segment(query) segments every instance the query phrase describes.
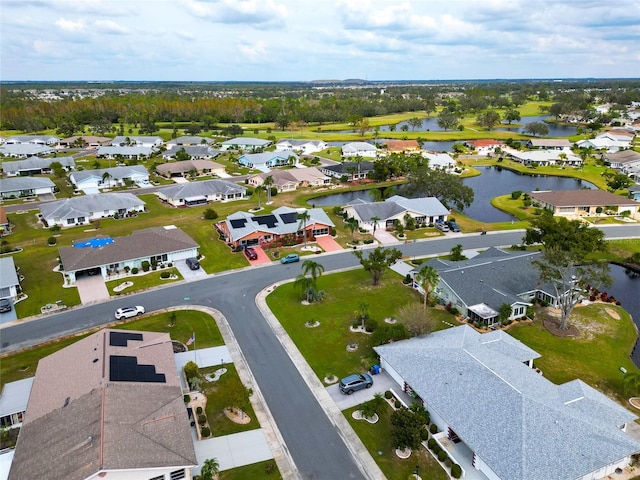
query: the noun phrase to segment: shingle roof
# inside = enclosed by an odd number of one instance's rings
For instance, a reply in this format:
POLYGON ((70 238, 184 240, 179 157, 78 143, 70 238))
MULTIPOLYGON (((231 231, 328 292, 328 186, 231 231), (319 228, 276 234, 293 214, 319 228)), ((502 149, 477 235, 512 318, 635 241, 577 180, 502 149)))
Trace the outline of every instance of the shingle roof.
POLYGON ((640 207, 640 203, 612 193, 601 190, 593 189, 582 189, 580 190, 548 191, 535 191, 529 193, 532 199, 542 201, 556 207, 591 206, 623 206, 634 205, 640 207))
POLYGON ((341 174, 347 174, 350 167, 354 168, 354 171, 358 172, 358 168, 361 173, 364 173, 372 171, 374 167, 374 162, 370 161, 363 161, 361 162, 345 162, 339 163, 332 165, 328 165, 321 167, 324 169, 335 172, 341 174))
POLYGON ((148 176, 149 174, 145 167, 142 165, 134 165, 130 166, 123 166, 101 169, 76 171, 70 174, 70 178, 75 183, 81 182, 86 179, 93 178, 101 179, 105 173, 108 173, 113 180, 127 178, 136 175, 148 176))
POLYGON ((214 157, 220 155, 220 150, 214 149, 207 145, 179 145, 163 153, 163 157, 175 157, 176 154, 182 150, 188 155, 193 157, 204 156, 209 156, 214 157))
POLYGON ((377 151, 377 148, 373 145, 367 142, 351 142, 346 144, 342 147, 342 151, 345 152, 371 151, 377 151))
POLYGON ((77 218, 80 216, 90 216, 92 212, 97 212, 137 208, 146 204, 136 196, 130 193, 103 193, 101 194, 93 194, 54 201, 40 204, 40 211, 45 219, 51 219, 58 218, 62 219, 73 218, 77 218))
POLYGON ((193 169, 197 171, 201 171, 205 169, 215 170, 218 169, 224 169, 224 166, 215 162, 207 160, 187 160, 183 161, 172 162, 159 165, 155 168, 158 172, 164 174, 169 173, 188 172, 193 169))
POLYGON ((237 137, 220 143, 223 145, 240 145, 261 146, 265 146, 273 142, 257 138, 249 137, 237 137))
POLYGON ((416 213, 420 213, 431 216, 438 216, 447 215, 451 212, 435 197, 407 198, 399 195, 395 195, 385 200, 385 202, 392 202, 397 204, 408 210, 416 213))
POLYGON ((560 147, 565 148, 570 148, 572 144, 568 139, 546 139, 537 138, 531 139, 529 141, 533 147, 547 147, 556 148, 560 147))
POLYGON ((7 192, 11 192, 21 190, 45 188, 52 188, 56 186, 49 178, 43 177, 30 177, 21 177, 0 179, 0 193, 7 192))
POLYGON ((608 161, 614 163, 622 163, 635 162, 640 160, 640 153, 633 150, 622 150, 615 152, 611 153, 607 153, 605 156, 608 161))
POLYGON ((114 155, 133 156, 131 155, 140 156, 150 156, 152 152, 152 147, 136 146, 99 146, 97 150, 97 156, 107 155, 116 156, 114 155))
POLYGON ((0 146, 0 153, 11 156, 12 155, 31 155, 46 154, 54 151, 54 147, 32 144, 6 144, 0 146))
POLYGON ((75 168, 75 162, 72 156, 49 158, 41 158, 36 156, 32 156, 23 160, 2 162, 1 167, 5 173, 17 172, 27 170, 47 169, 53 162, 59 162, 64 167, 71 168, 75 168))
POLYGON ((75 271, 132 260, 197 248, 198 244, 179 228, 170 227, 158 227, 134 231, 128 236, 114 238, 114 242, 98 248, 78 248, 67 246, 59 248, 61 262, 66 271, 75 271))
POLYGON ((524 360, 538 358, 538 354, 502 331, 480 334, 468 326, 464 325, 426 336, 375 347, 376 352, 426 401, 426 408, 443 419, 469 448, 503 480, 573 480, 640 450, 640 444, 620 430, 619 426, 634 419, 635 415, 578 380, 558 387, 524 364, 524 360))
POLYGON ((9 287, 18 285, 19 283, 14 262, 12 257, 0 257, 0 289, 8 288, 9 287))
POLYGON ((246 188, 242 186, 226 180, 213 179, 195 182, 190 182, 164 188, 160 192, 165 196, 176 200, 196 196, 206 196, 220 194, 227 195, 237 193, 246 193, 246 188))
POLYGON ((123 470, 160 467, 185 467, 197 465, 178 375, 176 371, 170 336, 165 333, 103 330, 77 342, 41 360, 37 370, 9 476, 10 480, 50 479, 83 480, 102 470, 123 470), (113 355, 132 357, 137 365, 143 365, 164 376, 164 382, 132 382, 112 380, 111 359, 113 355), (143 340, 129 339, 124 347, 111 344, 110 332, 141 335, 143 340))

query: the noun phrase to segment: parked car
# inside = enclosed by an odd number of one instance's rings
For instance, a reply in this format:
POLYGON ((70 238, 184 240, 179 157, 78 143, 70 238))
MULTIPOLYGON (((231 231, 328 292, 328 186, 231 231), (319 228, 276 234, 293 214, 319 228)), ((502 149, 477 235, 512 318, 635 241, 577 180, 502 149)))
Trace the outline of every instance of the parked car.
POLYGON ((0 313, 3 313, 8 312, 12 310, 12 306, 11 301, 5 298, 1 298, 3 299, 0 299, 0 313))
POLYGON ((298 254, 293 253, 286 256, 281 259, 281 263, 283 264, 294 263, 299 261, 300 259, 298 254))
POLYGON ((369 388, 373 385, 373 381, 372 377, 368 374, 354 374, 346 377, 339 381, 339 388, 342 393, 348 395, 352 394, 355 391, 360 390, 365 388, 369 388))
POLYGON ((145 313, 145 308, 142 306, 134 306, 132 307, 126 307, 120 308, 115 311, 115 318, 119 320, 125 318, 131 318, 145 313))
POLYGON ((257 253, 254 248, 250 247, 246 247, 244 250, 244 253, 246 257, 250 260, 256 260, 258 257, 257 253))
POLYGON ((440 221, 435 223, 435 227, 439 230, 443 232, 447 232, 449 231, 449 227, 444 222, 440 221))
POLYGON ((193 270, 198 270, 200 267, 199 261, 195 257, 191 257, 186 259, 186 263, 192 271, 193 270))
POLYGON ((461 230, 459 225, 454 221, 448 221, 444 223, 449 227, 450 231, 455 232, 460 232, 461 230))

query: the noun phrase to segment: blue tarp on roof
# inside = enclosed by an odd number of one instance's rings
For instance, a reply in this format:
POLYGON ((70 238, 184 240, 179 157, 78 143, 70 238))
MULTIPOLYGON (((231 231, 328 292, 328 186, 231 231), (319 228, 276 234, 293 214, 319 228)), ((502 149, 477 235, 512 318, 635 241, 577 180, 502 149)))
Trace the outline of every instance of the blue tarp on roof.
POLYGON ((109 237, 105 238, 96 238, 72 245, 77 248, 87 248, 85 247, 97 248, 101 247, 105 245, 113 243, 114 241, 112 238, 109 237))

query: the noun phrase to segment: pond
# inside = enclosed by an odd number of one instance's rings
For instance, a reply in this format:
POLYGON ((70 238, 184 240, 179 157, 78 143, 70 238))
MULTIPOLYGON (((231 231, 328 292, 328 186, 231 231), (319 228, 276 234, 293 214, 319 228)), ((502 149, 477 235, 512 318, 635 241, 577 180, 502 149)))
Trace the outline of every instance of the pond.
MULTIPOLYGON (((640 274, 633 275, 631 272, 627 272, 625 268, 621 266, 610 264, 610 273, 613 279, 613 283, 611 287, 603 289, 620 301, 622 306, 632 317, 636 325, 640 330, 640 295, 637 294, 640 292, 640 274)), ((640 349, 637 344, 633 351, 631 357, 635 364, 640 367, 640 349)))
MULTIPOLYGON (((571 178, 540 175, 535 176, 521 174, 498 167, 475 167, 483 173, 479 176, 463 179, 464 184, 474 189, 474 201, 470 207, 464 209, 464 213, 474 219, 484 222, 501 222, 515 220, 512 216, 495 208, 490 204, 490 200, 494 197, 507 194, 517 190, 528 192, 536 190, 567 190, 585 188, 596 188, 592 183, 571 178)), ((327 195, 313 199, 312 202, 317 206, 328 206, 343 205, 355 199, 362 199, 368 201, 375 201, 368 190, 361 190, 327 195)))

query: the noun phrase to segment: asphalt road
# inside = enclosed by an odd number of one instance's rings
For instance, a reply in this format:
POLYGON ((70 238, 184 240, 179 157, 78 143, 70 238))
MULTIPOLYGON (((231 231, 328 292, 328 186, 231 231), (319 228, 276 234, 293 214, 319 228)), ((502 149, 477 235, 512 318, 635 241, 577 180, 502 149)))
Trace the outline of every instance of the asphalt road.
MULTIPOLYGON (((300 271, 300 264, 278 265, 271 264, 212 276, 200 281, 174 285, 126 297, 126 303, 144 305, 148 312, 173 306, 189 304, 211 306, 221 311, 225 316, 253 373, 302 478, 307 479, 362 479, 367 477, 357 466, 336 429, 327 417, 256 306, 255 297, 260 290, 279 281, 294 278, 300 271)), ((85 307, 80 307, 41 319, 0 328, 0 354, 112 322, 114 310, 123 304, 123 298, 85 307)), ((483 235, 459 235, 397 246, 407 256, 422 256, 449 252, 453 246, 461 243, 465 249, 484 248, 495 245, 507 246, 520 243, 523 231, 509 231, 483 235)), ((326 273, 338 269, 358 266, 358 259, 349 252, 318 256, 316 260, 323 264, 326 273)), ((608 238, 640 237, 640 226, 611 226, 605 229, 608 238)))

